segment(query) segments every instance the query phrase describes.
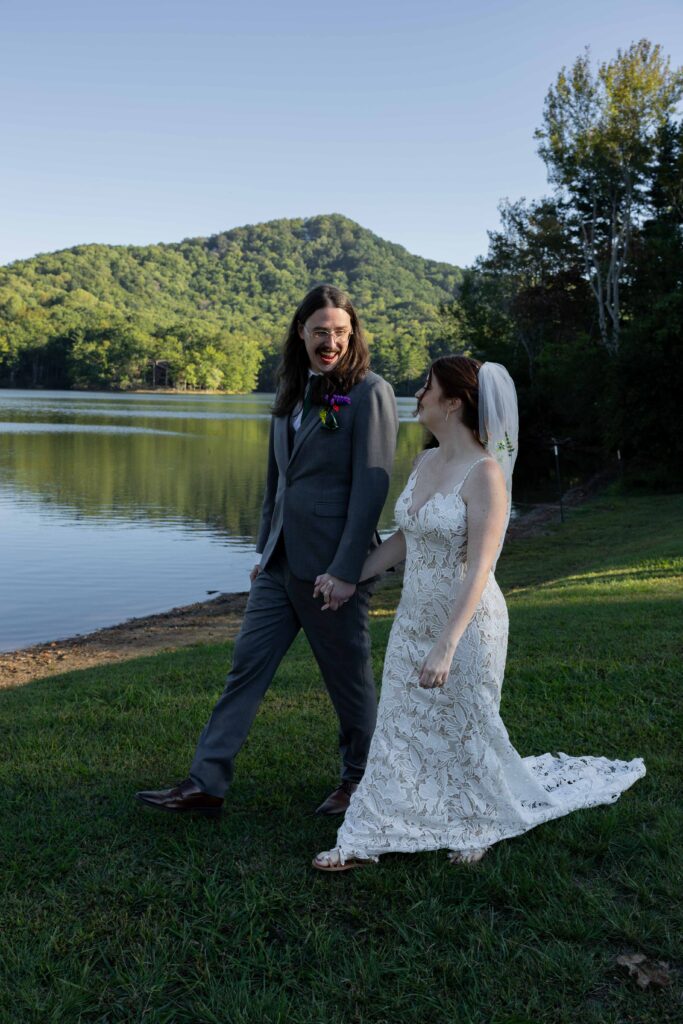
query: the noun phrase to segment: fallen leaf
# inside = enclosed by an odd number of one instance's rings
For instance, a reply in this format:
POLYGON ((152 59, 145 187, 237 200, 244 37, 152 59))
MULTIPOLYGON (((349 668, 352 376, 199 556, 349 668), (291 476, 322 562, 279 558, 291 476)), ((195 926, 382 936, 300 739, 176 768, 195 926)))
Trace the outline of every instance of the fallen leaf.
POLYGON ((638 986, 643 989, 651 985, 659 987, 667 987, 672 981, 669 963, 651 960, 641 953, 625 954, 617 957, 617 963, 627 968, 630 976, 634 977, 638 986))

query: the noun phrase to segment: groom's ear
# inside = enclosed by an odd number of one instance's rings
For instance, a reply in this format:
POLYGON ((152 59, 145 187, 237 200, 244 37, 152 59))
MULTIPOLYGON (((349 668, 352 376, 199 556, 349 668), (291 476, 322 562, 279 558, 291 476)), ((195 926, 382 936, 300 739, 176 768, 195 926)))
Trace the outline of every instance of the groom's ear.
POLYGON ((304 335, 304 325, 300 322, 297 323, 297 328, 299 336, 303 341, 304 335))

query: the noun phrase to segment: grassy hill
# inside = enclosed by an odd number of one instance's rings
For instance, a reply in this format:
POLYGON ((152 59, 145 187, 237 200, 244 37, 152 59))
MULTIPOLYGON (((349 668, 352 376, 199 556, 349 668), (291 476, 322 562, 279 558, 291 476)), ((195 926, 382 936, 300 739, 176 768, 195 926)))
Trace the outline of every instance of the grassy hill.
POLYGON ((457 267, 420 258, 340 215, 274 221, 238 228, 205 238, 191 238, 178 243, 143 246, 84 245, 0 267, 0 382, 17 386, 129 386, 143 382, 151 359, 170 363, 172 377, 182 384, 224 387, 228 390, 250 390, 254 383, 270 387, 277 350, 290 316, 306 290, 316 283, 329 282, 348 290, 361 312, 372 343, 374 365, 396 383, 419 376, 428 360, 428 352, 441 333, 440 306, 452 300, 461 275, 457 267), (203 363, 223 369, 224 378, 208 379, 203 363))

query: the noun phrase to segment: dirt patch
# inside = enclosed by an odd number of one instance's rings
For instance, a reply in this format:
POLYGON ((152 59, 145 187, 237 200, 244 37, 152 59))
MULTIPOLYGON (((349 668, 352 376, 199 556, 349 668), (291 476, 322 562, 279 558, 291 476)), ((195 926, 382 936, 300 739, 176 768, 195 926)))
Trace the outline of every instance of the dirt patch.
MULTIPOLYGON (((560 523, 560 509, 558 503, 539 505, 527 513, 512 521, 509 526, 506 537, 506 543, 518 539, 547 533, 550 527, 560 523)), ((616 474, 614 470, 608 470, 595 475, 583 485, 572 488, 563 494, 562 501, 564 508, 568 509, 581 505, 604 489, 615 480, 616 474)))
POLYGON ((176 609, 163 613, 130 620, 122 624, 60 641, 39 644, 22 650, 0 654, 0 688, 12 687, 37 679, 70 671, 134 658, 202 643, 219 643, 235 637, 240 627, 247 598, 247 593, 222 594, 211 600, 176 609))

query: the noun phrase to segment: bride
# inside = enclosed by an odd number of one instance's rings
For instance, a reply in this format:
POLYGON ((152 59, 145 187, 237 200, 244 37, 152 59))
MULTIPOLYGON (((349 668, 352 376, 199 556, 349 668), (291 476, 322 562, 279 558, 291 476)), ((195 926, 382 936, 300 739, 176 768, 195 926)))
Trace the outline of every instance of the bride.
MULTIPOLYGON (((361 579, 365 580, 406 559, 403 589, 387 648, 377 723, 364 776, 353 795, 334 848, 317 854, 312 865, 322 871, 341 871, 374 863, 382 853, 447 849, 452 863, 475 863, 496 843, 574 810, 612 802, 646 772, 642 760, 610 761, 605 758, 546 754, 522 758, 512 746, 498 710, 507 649, 508 618, 505 602, 493 574, 509 517, 512 472, 516 456, 518 427, 515 387, 504 367, 458 355, 436 359, 416 396, 418 420, 435 436, 439 446, 420 454, 395 509, 398 532, 367 556, 361 579)), ((326 607, 335 608, 334 583, 324 574, 315 581, 326 607)))

